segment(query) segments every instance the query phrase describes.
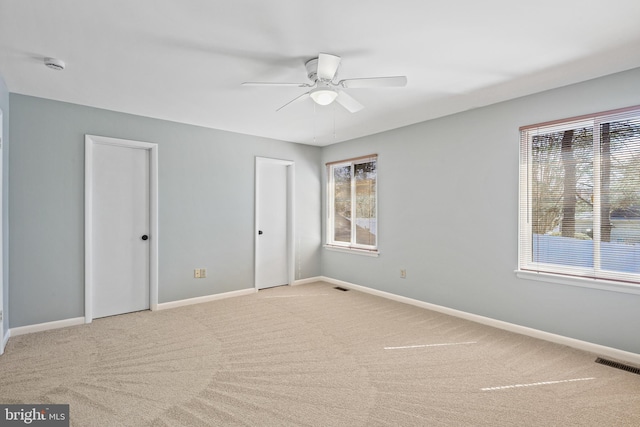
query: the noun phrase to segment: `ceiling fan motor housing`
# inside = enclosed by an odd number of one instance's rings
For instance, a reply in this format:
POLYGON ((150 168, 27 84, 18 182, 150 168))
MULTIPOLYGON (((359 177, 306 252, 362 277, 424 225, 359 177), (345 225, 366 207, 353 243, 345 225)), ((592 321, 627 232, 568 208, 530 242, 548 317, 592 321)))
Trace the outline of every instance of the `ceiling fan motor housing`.
POLYGON ((308 78, 314 83, 317 79, 317 70, 318 58, 313 58, 305 63, 308 78))

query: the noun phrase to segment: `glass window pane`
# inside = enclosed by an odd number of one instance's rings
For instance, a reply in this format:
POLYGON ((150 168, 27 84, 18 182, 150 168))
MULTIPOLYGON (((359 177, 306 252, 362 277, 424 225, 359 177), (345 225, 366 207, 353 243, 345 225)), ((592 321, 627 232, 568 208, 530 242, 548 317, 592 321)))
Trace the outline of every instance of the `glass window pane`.
POLYGON ((533 136, 532 142, 531 160, 532 184, 532 254, 534 262, 593 268, 593 128, 579 128, 533 136))
POLYGON ((601 124, 601 186, 602 190, 601 201, 601 268, 605 270, 620 272, 640 273, 640 122, 632 120, 614 122, 601 124))
POLYGON ((355 199, 356 243, 358 244, 376 246, 377 223, 376 212, 376 180, 377 168, 376 161, 365 162, 354 165, 354 174, 356 189, 355 199))
POLYGON ((335 166, 332 168, 334 185, 333 191, 334 195, 334 241, 350 243, 351 239, 351 213, 352 209, 351 204, 351 165, 344 166, 335 166))

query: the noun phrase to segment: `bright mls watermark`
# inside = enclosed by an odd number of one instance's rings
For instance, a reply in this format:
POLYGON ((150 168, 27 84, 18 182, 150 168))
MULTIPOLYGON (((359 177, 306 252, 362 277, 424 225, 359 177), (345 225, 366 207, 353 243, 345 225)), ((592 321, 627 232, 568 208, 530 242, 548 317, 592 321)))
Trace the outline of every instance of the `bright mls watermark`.
POLYGON ((53 427, 69 427, 69 404, 53 404, 49 405, 41 404, 16 404, 8 405, 0 404, 0 427, 9 426, 22 426, 53 427))

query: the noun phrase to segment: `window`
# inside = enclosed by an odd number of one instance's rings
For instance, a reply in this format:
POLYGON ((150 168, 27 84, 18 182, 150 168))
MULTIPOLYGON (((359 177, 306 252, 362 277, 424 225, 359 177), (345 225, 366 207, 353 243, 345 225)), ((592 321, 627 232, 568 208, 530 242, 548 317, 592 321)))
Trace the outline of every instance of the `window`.
POLYGON ((633 285, 640 285, 640 107, 630 108, 547 124, 528 126, 521 129, 520 172, 520 203, 519 270, 548 273, 611 281, 633 285))
POLYGON ((327 245, 347 249, 358 249, 375 252, 377 248, 377 155, 370 155, 365 157, 337 162, 327 164, 328 195, 327 200, 327 245))

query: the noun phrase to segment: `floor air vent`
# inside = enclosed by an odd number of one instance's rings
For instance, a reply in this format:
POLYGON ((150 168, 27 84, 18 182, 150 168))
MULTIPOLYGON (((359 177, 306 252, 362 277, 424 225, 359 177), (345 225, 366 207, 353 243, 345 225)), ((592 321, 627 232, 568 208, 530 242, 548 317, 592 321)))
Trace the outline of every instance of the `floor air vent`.
POLYGON ((598 357, 595 361, 597 363, 609 366, 615 368, 623 370, 640 375, 640 368, 609 360, 598 357))
POLYGON ((345 292, 349 290, 349 289, 338 286, 333 288, 335 289, 345 292))

